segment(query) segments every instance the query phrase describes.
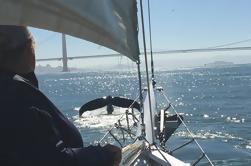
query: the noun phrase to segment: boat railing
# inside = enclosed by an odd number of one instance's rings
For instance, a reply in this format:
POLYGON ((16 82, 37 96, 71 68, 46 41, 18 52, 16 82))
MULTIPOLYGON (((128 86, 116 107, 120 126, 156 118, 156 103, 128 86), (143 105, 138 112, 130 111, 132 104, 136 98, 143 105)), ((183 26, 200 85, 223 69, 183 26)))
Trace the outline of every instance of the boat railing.
POLYGON ((167 109, 172 108, 172 109, 185 128, 188 133, 192 138, 191 140, 181 145, 174 149, 169 151, 169 154, 172 154, 173 152, 183 148, 188 145, 192 143, 196 143, 195 144, 199 149, 202 155, 191 165, 193 166, 197 165, 203 158, 205 158, 211 166, 215 166, 214 165, 211 160, 205 152, 201 146, 198 142, 194 135, 191 131, 186 124, 183 119, 175 108, 171 103, 171 102, 165 93, 164 93, 162 88, 159 88, 158 90, 162 95, 166 101, 168 104, 169 102, 167 109))
MULTIPOLYGON (((140 113, 139 114, 135 113, 133 108, 132 107, 134 103, 135 102, 139 99, 139 95, 129 108, 125 110, 125 114, 121 115, 121 116, 117 121, 104 135, 98 142, 100 144, 106 140, 109 136, 122 148, 123 148, 129 143, 125 141, 128 139, 132 139, 131 143, 133 143, 137 140, 143 140, 147 143, 148 142, 142 135, 138 134, 136 130, 138 126, 140 121, 138 116, 140 113), (119 130, 121 134, 117 134, 119 130), (113 131, 116 130, 116 133, 113 131)), ((190 144, 195 143, 201 153, 201 154, 198 159, 194 161, 191 165, 194 166, 201 162, 202 159, 206 159, 211 166, 213 166, 214 165, 210 159, 196 139, 194 135, 190 130, 179 113, 177 112, 175 108, 171 103, 167 96, 167 95, 164 94, 163 89, 159 89, 158 91, 163 95, 168 105, 165 110, 166 111, 170 109, 172 109, 185 128, 187 132, 188 132, 192 139, 185 143, 171 150, 167 150, 165 147, 165 143, 160 142, 160 148, 156 143, 152 145, 148 144, 155 148, 162 156, 165 160, 164 154, 163 156, 161 151, 168 152, 171 156, 175 152, 185 147, 190 144)))
POLYGON ((109 129, 107 131, 104 135, 98 142, 98 144, 102 144, 109 135, 119 144, 122 149, 125 145, 123 145, 126 141, 126 135, 125 137, 126 133, 130 139, 134 141, 131 142, 135 142, 137 139, 136 133, 132 131, 136 127, 137 127, 139 120, 136 116, 135 112, 134 111, 133 105, 139 98, 139 96, 137 96, 131 105, 126 109, 125 114, 121 115, 121 116, 114 125, 109 129), (121 131, 122 139, 123 143, 120 140, 113 132, 114 129, 121 131), (125 124, 122 124, 123 121, 125 121, 125 124), (132 111, 129 111, 130 110, 132 111))

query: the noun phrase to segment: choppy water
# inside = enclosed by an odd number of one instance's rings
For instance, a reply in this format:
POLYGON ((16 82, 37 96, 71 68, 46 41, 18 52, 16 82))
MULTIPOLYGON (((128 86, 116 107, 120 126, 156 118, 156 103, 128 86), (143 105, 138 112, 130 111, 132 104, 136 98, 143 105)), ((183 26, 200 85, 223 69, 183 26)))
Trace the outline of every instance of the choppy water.
MULTIPOLYGON (((175 106, 178 111, 184 115, 185 121, 209 156, 213 161, 215 165, 251 165, 251 89, 251 65, 242 65, 236 67, 212 69, 197 69, 181 71, 171 71, 173 72, 162 71, 156 72, 156 78, 158 85, 162 86, 175 106)), ((78 114, 77 109, 83 104, 89 100, 107 95, 120 96, 125 96, 131 98, 135 98, 138 93, 137 74, 129 72, 89 72, 87 73, 74 73, 42 74, 38 75, 41 90, 56 104, 63 113, 76 124, 80 131, 86 144, 88 144, 100 139, 108 127, 112 126, 115 120, 123 110, 119 112, 111 117, 105 116, 89 116, 89 121, 78 120, 78 114)), ((167 142, 167 146, 170 150, 177 145, 185 142, 189 140, 190 136, 182 126, 175 134, 174 137, 167 142)), ((194 154, 199 154, 195 147, 189 144, 183 151, 178 151, 174 153, 181 158, 191 162, 194 154)), ((163 106, 163 101, 160 97, 159 107, 163 106)))

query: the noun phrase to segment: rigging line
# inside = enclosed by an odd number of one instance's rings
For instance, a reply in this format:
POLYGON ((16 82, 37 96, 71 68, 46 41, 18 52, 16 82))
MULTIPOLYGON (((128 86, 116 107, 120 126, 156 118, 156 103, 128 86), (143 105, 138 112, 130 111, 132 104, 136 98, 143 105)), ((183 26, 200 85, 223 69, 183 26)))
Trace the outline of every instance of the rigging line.
POLYGON ((210 48, 215 48, 229 46, 234 45, 242 43, 251 41, 251 38, 248 39, 235 42, 228 43, 220 45, 209 47, 207 47, 207 49, 210 48))
MULTIPOLYGON (((151 127, 152 132, 154 132, 153 127, 152 116, 153 118, 152 113, 152 105, 151 100, 150 87, 148 66, 147 54, 146 47, 145 31, 144 23, 143 8, 143 4, 142 0, 140 0, 141 17, 142 31, 143 38, 144 50, 145 61, 146 75, 147 79, 148 93, 149 107, 150 111, 151 127)), ((154 140, 154 136, 152 133, 152 140, 154 140)))
MULTIPOLYGON (((115 126, 114 126, 110 128, 98 142, 100 143, 101 142, 104 140, 111 130, 115 128, 115 126)), ((130 109, 139 97, 138 95, 135 100, 133 102, 129 107, 130 109)), ((122 118, 126 115, 123 114, 118 120, 118 121, 121 120, 122 120, 122 118)))
MULTIPOLYGON (((198 144, 197 138, 196 140, 194 135, 195 134, 193 134, 185 123, 180 116, 172 104, 169 105, 171 105, 171 107, 175 113, 176 113, 178 118, 180 119, 182 123, 185 127, 188 132, 192 137, 194 140, 194 141, 202 153, 204 153, 206 158, 209 162, 211 165, 211 166, 215 166, 214 165, 203 149, 199 143, 198 144)), ((166 95, 162 92, 161 92, 164 97, 169 103, 172 103, 171 102, 166 95)))
POLYGON ((151 61, 151 65, 152 79, 154 79, 154 66, 153 59, 152 44, 152 36, 151 21, 151 15, 150 4, 150 0, 148 0, 148 18, 149 22, 148 20, 149 31, 150 43, 150 47, 151 61))
MULTIPOLYGON (((136 136, 136 134, 132 133, 132 128, 135 126, 133 126, 130 128, 128 130, 122 127, 120 127, 116 122, 113 127, 110 128, 98 142, 98 144, 102 144, 101 143, 108 135, 109 133, 115 140, 115 141, 119 142, 117 138, 111 133, 113 129, 120 129, 121 131, 125 131, 130 137, 132 139, 136 139, 131 136, 136 136)), ((118 122, 123 118, 121 117, 119 121, 118 119, 118 122)), ((123 134, 123 138, 124 136, 126 134, 123 134)))
MULTIPOLYGON (((163 158, 168 164, 169 162, 161 151, 155 143, 153 145, 163 158)), ((146 138, 142 138, 149 144, 149 149, 153 150, 151 148, 151 144, 149 142, 146 138)))
POLYGON ((104 135, 98 142, 99 145, 103 140, 104 140, 111 130, 115 128, 115 126, 114 126, 108 130, 104 135))
MULTIPOLYGON (((109 132, 115 128, 116 128, 115 125, 113 126, 106 132, 102 138, 98 141, 99 143, 103 141, 109 133, 109 132)), ((121 120, 124 116, 124 113, 123 115, 117 120, 121 120)))

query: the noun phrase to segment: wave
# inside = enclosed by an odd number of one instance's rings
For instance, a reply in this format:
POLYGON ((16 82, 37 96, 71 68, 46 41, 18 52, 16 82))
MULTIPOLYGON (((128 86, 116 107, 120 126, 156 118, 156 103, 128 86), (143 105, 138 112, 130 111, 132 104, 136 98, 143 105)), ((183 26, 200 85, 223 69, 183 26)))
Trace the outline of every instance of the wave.
POLYGON ((175 133, 174 135, 176 136, 188 138, 192 138, 193 137, 197 139, 222 139, 222 141, 227 142, 229 140, 244 140, 243 138, 232 135, 228 133, 219 132, 211 133, 207 131, 201 130, 198 132, 192 134, 194 135, 190 135, 187 131, 180 131, 175 133))
MULTIPOLYGON (((114 126, 115 122, 116 124, 118 120, 121 119, 121 125, 125 126, 126 124, 125 118, 126 120, 125 114, 126 108, 124 108, 114 107, 114 111, 113 114, 109 115, 107 113, 106 108, 103 108, 92 111, 88 111, 83 114, 82 117, 74 116, 73 117, 74 122, 77 127, 82 128, 95 128, 108 129, 114 126)), ((130 123, 130 124, 132 123, 131 116, 129 117, 130 123)), ((80 108, 76 106, 74 110, 78 110, 80 108)))

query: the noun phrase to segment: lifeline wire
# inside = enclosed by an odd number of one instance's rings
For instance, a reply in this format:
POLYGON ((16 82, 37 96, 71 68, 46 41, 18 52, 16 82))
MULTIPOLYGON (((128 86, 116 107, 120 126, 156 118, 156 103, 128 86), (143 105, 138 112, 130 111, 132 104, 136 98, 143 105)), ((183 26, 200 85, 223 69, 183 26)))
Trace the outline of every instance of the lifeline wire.
MULTIPOLYGON (((177 116, 181 121, 184 126, 189 134, 191 135, 194 140, 194 141, 202 153, 206 155, 205 156, 208 161, 211 165, 211 166, 215 166, 214 165, 211 161, 209 157, 207 155, 203 149, 200 145, 195 138, 194 134, 192 133, 185 123, 176 110, 173 106, 174 105, 170 104, 172 109, 173 109, 173 110, 177 115, 177 116)), ((162 92, 161 92, 164 97, 167 101, 167 102, 171 103, 167 96, 162 92)))
MULTIPOLYGON (((102 142, 111 131, 112 130, 117 127, 115 126, 114 126, 110 128, 98 142, 100 142, 98 143, 102 142)), ((131 108, 136 101, 137 99, 138 101, 139 96, 137 96, 135 100, 133 102, 128 108, 131 108)), ((124 114, 117 120, 119 121, 123 119, 121 118, 123 118, 125 114, 124 114)))

